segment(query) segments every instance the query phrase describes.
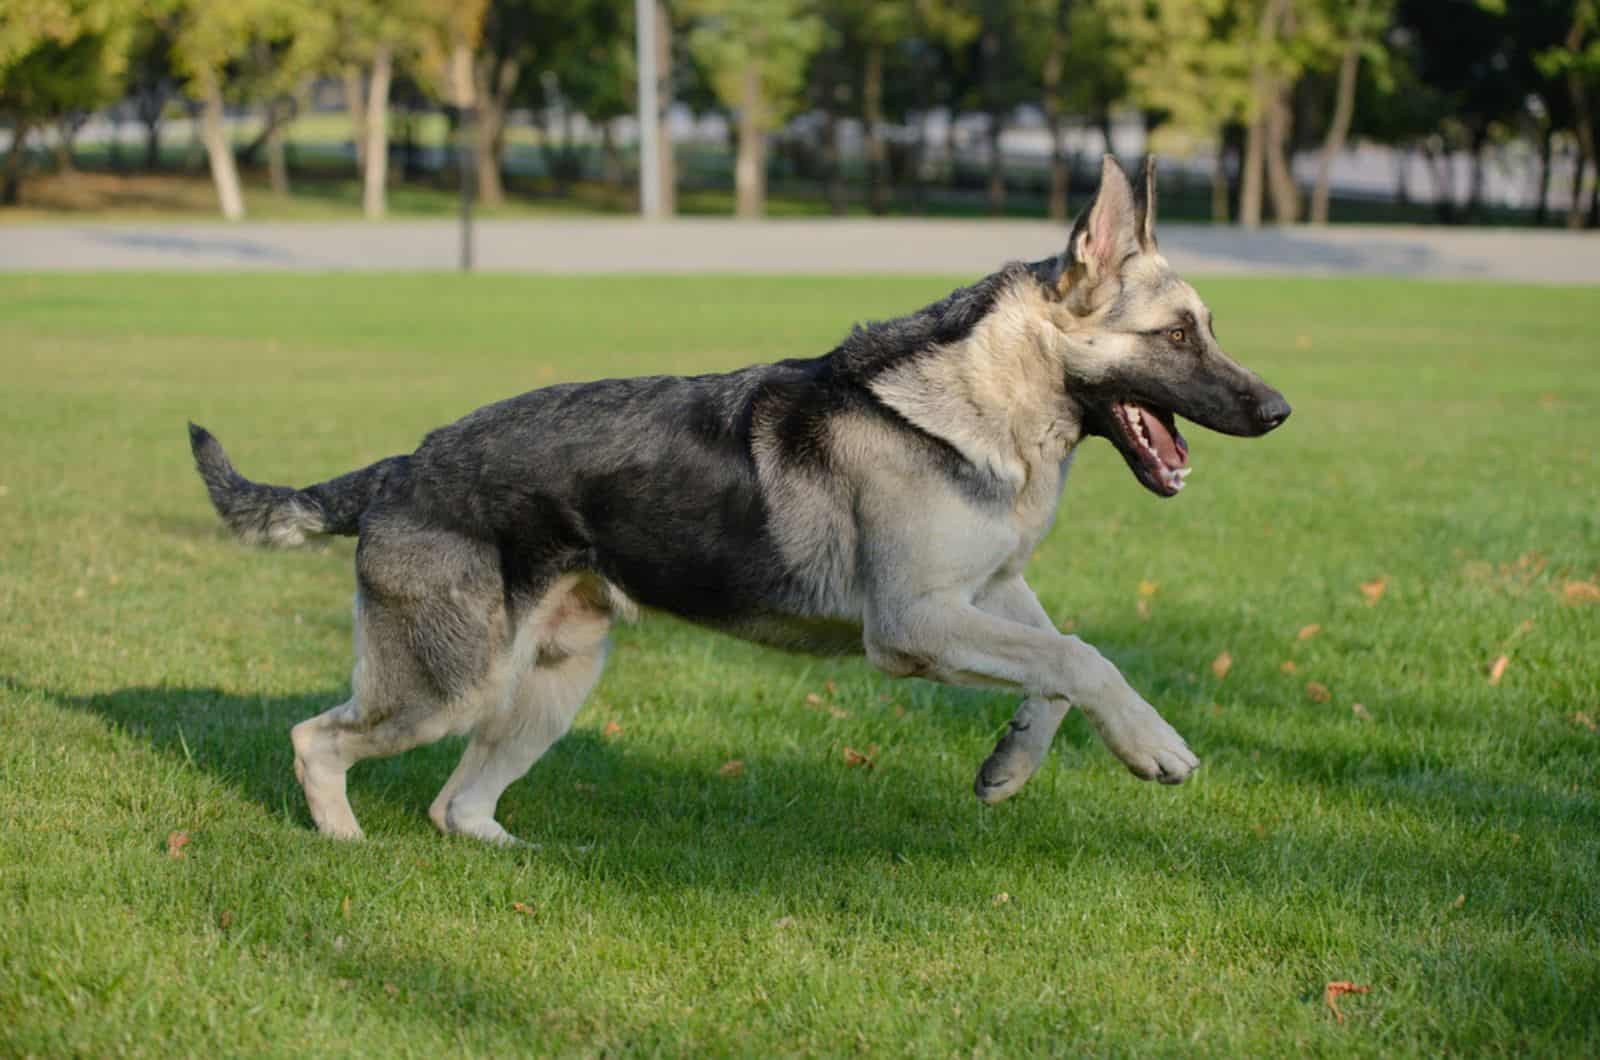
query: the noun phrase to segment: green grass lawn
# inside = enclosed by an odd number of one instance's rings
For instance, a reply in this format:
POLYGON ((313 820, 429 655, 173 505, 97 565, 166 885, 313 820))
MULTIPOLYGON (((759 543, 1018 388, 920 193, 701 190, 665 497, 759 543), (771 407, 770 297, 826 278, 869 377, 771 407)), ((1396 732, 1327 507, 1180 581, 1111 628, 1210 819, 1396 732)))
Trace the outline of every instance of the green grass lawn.
POLYGON ((1600 608, 1598 291, 1343 280, 1205 280, 1224 344, 1286 392, 1297 412, 1283 431, 1254 442, 1188 431, 1196 472, 1180 499, 1152 498, 1103 441, 1088 442, 1030 578, 1054 617, 1104 650, 1186 736, 1206 765, 1175 790, 1134 781, 1074 714, 1030 787, 1000 808, 980 807, 969 789, 1017 697, 885 679, 860 662, 789 658, 655 616, 621 631, 608 673, 571 734, 501 801, 501 821, 540 848, 501 850, 437 836, 424 813, 460 749, 444 744, 354 769, 350 794, 370 839, 340 846, 312 832, 291 769, 288 727, 345 697, 349 662, 351 542, 290 554, 247 550, 222 534, 189 463, 183 421, 204 422, 253 478, 305 484, 412 447, 424 431, 488 401, 565 378, 717 369, 827 349, 852 321, 905 312, 948 290, 949 278, 0 276, 0 814, 0 1054, 758 1054, 1585 1055, 1600 1049, 1600 608), (1370 985, 1336 1023, 1322 992, 1335 979, 1370 985), (875 769, 846 764, 845 747, 873 754, 875 769))

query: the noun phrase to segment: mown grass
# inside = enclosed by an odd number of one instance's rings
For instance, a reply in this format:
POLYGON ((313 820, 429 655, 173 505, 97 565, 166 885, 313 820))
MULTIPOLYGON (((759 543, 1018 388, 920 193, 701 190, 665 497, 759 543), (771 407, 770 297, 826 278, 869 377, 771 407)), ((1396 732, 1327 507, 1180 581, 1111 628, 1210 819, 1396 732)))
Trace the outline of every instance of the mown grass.
POLYGON ((910 310, 951 286, 942 279, 117 276, 0 277, 0 548, 0 808, 0 1053, 15 1054, 1063 1054, 1592 1054, 1600 1048, 1600 735, 1600 609, 1583 586, 1600 578, 1594 291, 1346 280, 1212 280, 1202 283, 1227 346, 1287 391, 1297 412, 1282 432, 1255 443, 1189 431, 1196 472, 1182 498, 1164 504, 1142 491, 1104 442, 1090 442, 1031 577, 1052 615, 1102 648, 1187 736, 1206 764, 1190 784, 1170 790, 1133 781, 1073 716, 1041 774, 1011 803, 983 809, 969 788, 1016 698, 885 679, 858 662, 791 659, 655 617, 621 632, 607 676, 569 737, 502 801, 502 821, 540 848, 505 851, 438 837, 423 813, 458 751, 442 745, 355 769, 350 789, 370 840, 341 846, 312 833, 291 774, 287 727, 343 697, 349 661, 350 543, 292 554, 245 551, 218 530, 188 462, 184 418, 211 426, 249 475, 304 484, 413 445, 422 432, 483 402, 563 378, 711 369, 825 349, 851 321, 910 310), (1322 996, 1334 979, 1370 985, 1336 1023, 1322 996), (842 750, 874 748, 875 769, 847 766, 842 750), (172 831, 191 837, 181 859, 167 856, 172 831))

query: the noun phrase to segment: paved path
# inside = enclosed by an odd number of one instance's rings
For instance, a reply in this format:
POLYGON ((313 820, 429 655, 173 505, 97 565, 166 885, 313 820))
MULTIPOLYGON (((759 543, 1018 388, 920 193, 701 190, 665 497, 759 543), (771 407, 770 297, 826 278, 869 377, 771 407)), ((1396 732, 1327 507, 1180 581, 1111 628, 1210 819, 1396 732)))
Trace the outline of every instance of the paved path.
MULTIPOLYGON (((1042 258, 1060 248, 1065 230, 1043 222, 888 219, 737 221, 691 218, 651 224, 634 219, 550 219, 482 222, 476 226, 477 266, 484 271, 551 273, 671 272, 845 273, 984 273, 1005 260, 1042 258)), ((451 221, 408 222, 59 224, 0 225, 0 270, 446 270, 456 267, 458 231, 451 221)), ((1181 271, 1192 273, 1368 274, 1578 283, 1600 283, 1600 235, 1549 231, 1399 227, 1271 228, 1250 232, 1228 227, 1171 224, 1160 231, 1163 249, 1181 271)))

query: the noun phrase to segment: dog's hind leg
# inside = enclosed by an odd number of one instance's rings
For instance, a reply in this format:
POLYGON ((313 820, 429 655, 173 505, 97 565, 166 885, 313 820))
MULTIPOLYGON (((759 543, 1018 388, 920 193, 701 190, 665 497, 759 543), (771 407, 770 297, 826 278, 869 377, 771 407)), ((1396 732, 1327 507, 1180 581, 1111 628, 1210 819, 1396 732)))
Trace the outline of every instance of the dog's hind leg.
POLYGON ((430 817, 442 832, 470 836, 492 843, 509 844, 517 841, 494 817, 499 799, 566 732, 602 672, 611 616, 606 589, 589 578, 568 576, 557 583, 522 624, 513 658, 532 660, 514 675, 499 708, 485 715, 476 727, 461 761, 429 809, 430 817))
MULTIPOLYGON (((1020 705, 994 750, 979 769, 974 782, 974 794, 985 804, 995 804, 1005 800, 1022 788, 1045 760, 1055 735, 1070 709, 1070 703, 1064 698, 1027 697, 1020 705)), ((1053 623, 1033 592, 1019 576, 996 584, 974 601, 985 612, 1042 629, 1054 630, 1053 623)))
POLYGON ((332 837, 354 839, 363 835, 346 795, 346 773, 353 764, 368 758, 393 755, 472 728, 488 708, 501 702, 508 675, 509 637, 495 556, 482 546, 451 535, 390 526, 363 540, 357 561, 359 588, 355 607, 354 666, 350 701, 295 726, 291 733, 296 773, 317 828, 332 837))

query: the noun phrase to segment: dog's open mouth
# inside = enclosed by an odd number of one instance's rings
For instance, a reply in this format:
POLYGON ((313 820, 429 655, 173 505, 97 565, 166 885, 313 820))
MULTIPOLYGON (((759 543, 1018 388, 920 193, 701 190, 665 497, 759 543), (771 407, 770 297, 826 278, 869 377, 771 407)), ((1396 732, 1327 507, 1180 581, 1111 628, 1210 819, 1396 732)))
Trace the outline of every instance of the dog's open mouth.
POLYGON ((1111 419, 1123 454, 1138 478, 1147 488, 1161 496, 1170 497, 1180 492, 1189 473, 1187 444, 1178 430, 1172 413, 1153 409, 1131 402, 1115 401, 1111 404, 1111 419))

